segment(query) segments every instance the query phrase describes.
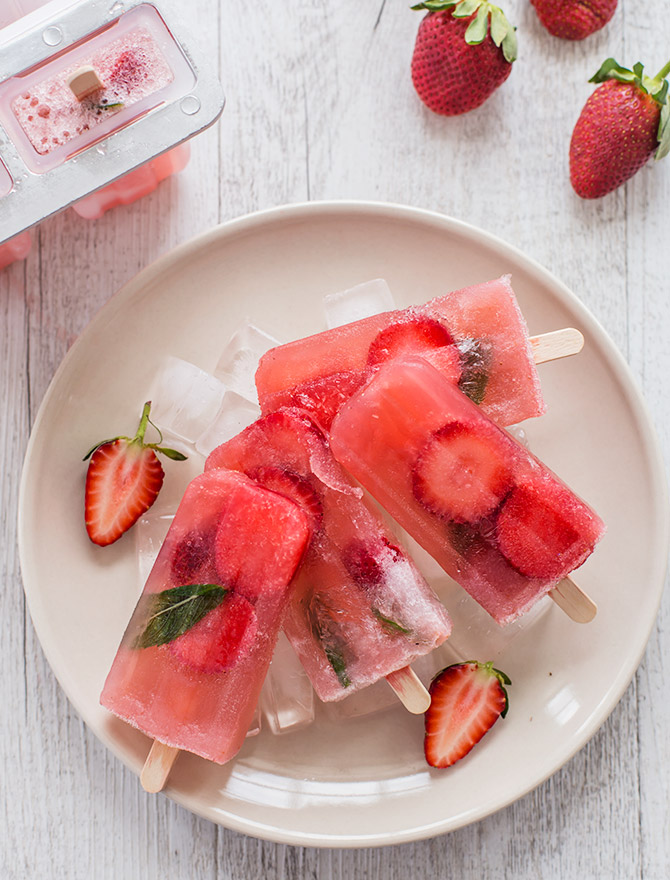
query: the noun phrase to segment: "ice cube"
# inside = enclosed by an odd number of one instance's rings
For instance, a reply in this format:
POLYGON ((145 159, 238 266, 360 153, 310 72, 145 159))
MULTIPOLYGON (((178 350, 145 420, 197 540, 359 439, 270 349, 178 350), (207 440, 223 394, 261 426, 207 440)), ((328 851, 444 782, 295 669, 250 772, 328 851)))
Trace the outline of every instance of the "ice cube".
POLYGON ((140 587, 144 585, 155 562, 159 551, 174 517, 175 510, 154 505, 140 517, 134 528, 135 542, 138 564, 140 587))
POLYGON ((324 296, 324 309, 326 316, 327 325, 330 329, 383 312, 395 309, 394 298, 386 281, 382 279, 374 279, 345 290, 324 296))
POLYGON ((206 456, 215 448, 236 435, 260 416, 260 409, 257 404, 233 391, 226 391, 222 398, 219 410, 215 417, 211 420, 206 429, 197 438, 195 444, 197 451, 206 456))
POLYGON ((379 713, 399 705, 397 696, 385 680, 380 680, 342 700, 325 704, 327 716, 334 720, 360 717, 379 713))
POLYGON ((259 734, 261 730, 262 725, 260 705, 257 704, 255 711, 246 735, 247 738, 255 736, 259 734))
POLYGON ((151 396, 152 402, 151 421, 162 430, 192 443, 203 433, 215 417, 219 409, 226 390, 222 382, 211 374, 188 362, 173 356, 168 356, 162 361, 153 383, 151 396))
POLYGON ((453 624, 453 631, 449 641, 450 647, 464 659, 476 659, 482 661, 496 660, 516 638, 536 625, 540 619, 544 617, 553 603, 547 595, 538 601, 518 619, 504 626, 500 626, 479 604, 461 589, 459 597, 452 597, 448 605, 453 624))
POLYGON ((263 687, 261 698, 262 713, 273 734, 280 734, 299 729, 312 723, 314 719, 314 692, 309 680, 285 635, 280 633, 269 670, 263 687))
POLYGON ((506 428, 507 432, 513 436, 517 441, 519 443, 527 449, 529 449, 529 441, 527 433, 524 427, 519 424, 513 424, 506 428))
POLYGON ((272 348, 280 344, 276 339, 246 320, 232 336, 223 351, 215 370, 215 376, 225 384, 226 388, 255 403, 258 401, 254 378, 260 357, 272 348))

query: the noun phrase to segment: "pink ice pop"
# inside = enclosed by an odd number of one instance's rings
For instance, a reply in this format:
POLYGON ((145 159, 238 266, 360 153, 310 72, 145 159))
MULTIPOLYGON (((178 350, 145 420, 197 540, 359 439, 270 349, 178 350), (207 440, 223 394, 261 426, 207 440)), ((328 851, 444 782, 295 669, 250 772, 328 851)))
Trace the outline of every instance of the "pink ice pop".
POLYGON ((325 701, 338 700, 404 667, 442 643, 450 635, 451 624, 446 611, 378 515, 361 500, 362 490, 354 486, 331 455, 325 436, 307 413, 291 408, 276 411, 262 418, 212 452, 206 463, 206 473, 221 466, 244 472, 261 484, 298 502, 313 520, 314 534, 296 579, 295 589, 283 626, 319 697, 325 701))
POLYGON ((262 357, 255 377, 262 411, 266 413, 281 406, 299 406, 310 411, 327 431, 341 404, 363 385, 381 364, 404 354, 419 354, 429 359, 439 370, 477 403, 499 424, 506 425, 543 414, 545 408, 525 322, 517 304, 508 275, 499 279, 452 292, 422 305, 380 314, 277 347, 262 357))
POLYGON ((231 759, 241 747, 250 724, 289 597, 289 585, 311 535, 308 517, 296 504, 239 474, 221 469, 208 472, 190 482, 125 633, 101 695, 101 704, 164 745, 193 752, 221 764, 231 759))
POLYGON ((545 466, 493 422, 425 359, 411 358, 384 365, 367 386, 346 402, 332 424, 331 443, 335 457, 500 625, 519 617, 589 556, 605 530, 601 519, 545 466))

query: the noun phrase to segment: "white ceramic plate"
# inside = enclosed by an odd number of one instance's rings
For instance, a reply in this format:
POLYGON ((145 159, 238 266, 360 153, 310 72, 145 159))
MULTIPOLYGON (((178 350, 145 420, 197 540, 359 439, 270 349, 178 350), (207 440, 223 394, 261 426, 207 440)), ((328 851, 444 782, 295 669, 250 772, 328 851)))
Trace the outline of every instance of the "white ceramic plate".
MULTIPOLYGON (((447 771, 431 771, 423 761, 423 720, 395 708, 384 714, 336 723, 323 717, 304 731, 277 738, 265 733, 247 742, 236 760, 224 768, 183 754, 171 774, 168 796, 202 816, 248 834, 292 844, 338 846, 390 844, 431 836, 473 822, 519 798, 561 767, 592 736, 617 703, 641 659, 660 601, 667 551, 668 520, 664 473, 649 417, 620 355, 594 319, 563 285, 523 254, 481 231, 442 216, 404 207, 362 203, 314 203, 277 209, 232 221, 176 249, 139 274, 102 309, 64 359, 42 403, 27 452, 20 502, 20 553, 25 588, 34 624, 50 664, 72 703, 98 737, 137 773, 146 757, 149 740, 102 710, 97 699, 138 592, 134 540, 129 536, 103 550, 88 543, 83 524, 84 452, 97 440, 133 426, 147 393, 149 379, 161 358, 170 353, 212 370, 228 337, 246 316, 285 341, 323 329, 321 296, 375 277, 386 277, 400 306, 422 301, 455 288, 509 272, 532 334, 570 325, 580 327, 587 340, 581 356, 540 367, 549 414, 527 427, 533 449, 599 511, 609 527, 604 541, 579 572, 578 580, 600 605, 597 619, 587 627, 574 624, 554 606, 511 643, 497 662, 512 678, 510 713, 466 759, 447 771)), ((172 464, 167 478, 186 481, 187 467, 172 464)))

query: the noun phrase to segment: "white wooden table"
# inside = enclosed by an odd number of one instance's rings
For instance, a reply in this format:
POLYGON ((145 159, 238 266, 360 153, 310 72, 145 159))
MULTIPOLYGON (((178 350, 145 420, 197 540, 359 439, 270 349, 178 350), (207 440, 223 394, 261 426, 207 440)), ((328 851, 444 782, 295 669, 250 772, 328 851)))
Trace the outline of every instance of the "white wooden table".
POLYGON ((204 47, 217 58, 228 101, 221 123, 195 141, 190 167, 146 199, 91 224, 68 212, 41 225, 29 260, 0 273, 2 533, 0 770, 0 878, 269 878, 478 878, 639 878, 662 880, 670 875, 670 597, 667 593, 643 663, 619 705, 591 742, 557 774, 519 802, 473 826, 433 840, 382 849, 334 851, 288 847, 255 840, 200 820, 164 798, 144 795, 136 778, 101 746, 68 703, 45 660, 25 606, 16 547, 16 507, 23 454, 40 401, 67 348, 114 291, 157 256, 213 224, 260 208, 312 199, 354 198, 392 201, 434 209, 483 227, 533 256, 570 286, 597 316, 629 362, 652 409, 666 456, 670 453, 668 250, 670 243, 670 161, 646 168, 624 188, 597 203, 582 202, 572 193, 567 176, 567 151, 571 129, 592 86, 586 81, 609 54, 630 65, 642 59, 654 74, 670 56, 670 24, 666 0, 623 0, 607 30, 575 46, 551 38, 541 28, 527 0, 506 0, 504 6, 519 29, 521 55, 507 83, 481 110, 449 121, 425 111, 413 92, 408 67, 420 15, 398 0, 283 0, 256 4, 230 0, 194 0, 188 21, 204 47))

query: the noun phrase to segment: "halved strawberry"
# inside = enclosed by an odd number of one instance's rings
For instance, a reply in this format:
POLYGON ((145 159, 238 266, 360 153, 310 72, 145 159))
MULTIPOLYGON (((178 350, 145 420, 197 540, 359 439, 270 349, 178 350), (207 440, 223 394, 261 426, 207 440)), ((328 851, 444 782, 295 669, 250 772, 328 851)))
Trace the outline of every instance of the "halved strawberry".
POLYGON ((418 315, 391 324, 386 327, 373 339, 368 352, 368 366, 373 368, 385 362, 403 355, 416 354, 454 344, 454 340, 447 328, 436 319, 424 316, 418 315))
POLYGON ((490 729, 500 716, 504 718, 508 710, 508 696, 504 685, 512 684, 506 674, 492 667, 492 662, 467 661, 447 667, 436 675, 430 686, 431 704, 425 715, 425 735, 424 748, 426 760, 430 766, 441 768, 449 767, 465 756, 490 729))
POLYGON ((502 507, 496 523, 496 538, 499 550, 514 568, 527 577, 558 580, 583 563, 593 550, 594 542, 589 539, 592 530, 591 517, 586 510, 576 506, 572 492, 558 483, 551 486, 519 486, 512 491, 502 507), (583 521, 581 530, 574 527, 575 519, 581 517, 583 521))
POLYGON ((458 422, 454 421, 446 424, 434 433, 415 461, 413 475, 413 492, 418 501, 432 512, 451 521, 475 523, 493 511, 500 503, 512 485, 513 461, 496 429, 484 424, 458 422))
POLYGON ((120 436, 97 444, 84 456, 84 461, 90 458, 85 485, 85 522, 89 538, 98 545, 105 546, 118 540, 154 502, 162 486, 165 473, 155 453, 161 453, 174 460, 184 460, 186 456, 172 449, 161 447, 156 443, 144 444, 144 436, 148 425, 151 403, 147 402, 144 406, 141 419, 135 437, 120 436))
POLYGON ((272 466, 262 466, 247 471, 248 476, 263 486, 284 496, 298 504, 308 515, 311 519, 315 530, 321 526, 323 515, 323 508, 320 498, 308 480, 292 471, 284 468, 272 466))
POLYGON ((343 404, 364 384, 366 376, 364 372, 354 371, 343 371, 315 378, 293 388, 289 394, 288 405, 302 408, 312 415, 324 430, 329 430, 333 420, 343 404))
POLYGON ((195 671, 207 673, 218 673, 231 668, 249 652, 257 635, 258 626, 255 608, 246 598, 229 591, 224 600, 186 632, 168 644, 168 650, 183 663, 195 671))

